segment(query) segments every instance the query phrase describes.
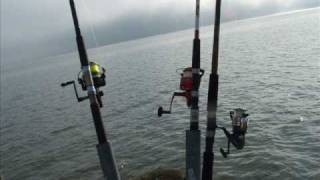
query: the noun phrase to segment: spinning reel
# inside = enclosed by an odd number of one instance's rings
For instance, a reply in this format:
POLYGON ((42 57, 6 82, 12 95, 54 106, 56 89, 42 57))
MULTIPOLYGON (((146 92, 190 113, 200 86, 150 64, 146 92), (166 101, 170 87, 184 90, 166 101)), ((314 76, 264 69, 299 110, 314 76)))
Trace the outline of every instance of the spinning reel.
POLYGON ((249 114, 245 114, 246 110, 239 108, 230 111, 230 116, 232 123, 232 133, 231 133, 224 127, 216 127, 222 130, 225 134, 228 140, 228 143, 227 152, 222 148, 220 148, 220 151, 224 158, 227 158, 228 154, 230 154, 230 143, 239 150, 244 148, 245 142, 245 135, 247 131, 248 121, 249 121, 248 118, 249 114))
MULTIPOLYGON (((192 74, 192 67, 188 67, 184 69, 180 73, 181 78, 180 81, 180 90, 182 90, 182 92, 174 92, 172 97, 171 100, 169 110, 164 110, 162 106, 161 105, 158 109, 158 117, 161 117, 163 113, 164 114, 171 114, 172 106, 173 101, 175 96, 181 96, 186 98, 186 103, 188 108, 189 107, 191 106, 192 94, 191 96, 192 88, 192 81, 193 83, 192 74)), ((200 69, 200 80, 204 73, 204 69, 200 69)))
MULTIPOLYGON (((105 77, 105 68, 102 67, 98 64, 94 62, 90 62, 90 68, 94 85, 97 91, 97 97, 100 107, 104 106, 103 105, 100 97, 104 95, 104 93, 98 89, 106 85, 105 77)), ((64 87, 69 85, 73 85, 76 97, 78 101, 79 102, 80 102, 89 98, 88 96, 79 97, 78 92, 76 86, 76 84, 74 80, 70 81, 68 81, 60 84, 62 85, 60 86, 64 87)), ((82 70, 78 74, 78 82, 81 86, 83 91, 85 91, 87 90, 87 86, 84 79, 82 70)))

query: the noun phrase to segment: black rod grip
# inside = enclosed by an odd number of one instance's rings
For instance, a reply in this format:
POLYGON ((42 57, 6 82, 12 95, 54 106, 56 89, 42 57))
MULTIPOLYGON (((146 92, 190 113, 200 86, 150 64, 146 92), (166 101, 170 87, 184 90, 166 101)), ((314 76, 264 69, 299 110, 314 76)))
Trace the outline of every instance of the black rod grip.
POLYGON ((218 101, 218 92, 219 76, 216 74, 210 74, 209 86, 208 97, 208 104, 207 109, 208 113, 207 122, 207 133, 209 132, 213 133, 212 136, 206 138, 205 152, 203 158, 203 159, 202 180, 212 180, 213 170, 213 163, 214 157, 211 157, 211 155, 214 156, 213 149, 214 142, 215 138, 215 131, 217 126, 216 123, 217 99, 218 101))
POLYGON ((203 156, 204 160, 203 163, 202 176, 202 180, 212 180, 213 174, 213 167, 214 157, 214 153, 212 152, 204 152, 203 156))
MULTIPOLYGON (((195 38, 193 41, 193 46, 192 63, 192 69, 200 69, 200 39, 195 38)), ((192 91, 197 92, 199 91, 200 79, 201 78, 199 73, 194 73, 193 71, 192 76, 192 91)), ((192 95, 191 104, 191 109, 194 110, 198 111, 199 110, 198 101, 199 103, 199 98, 198 96, 194 97, 192 95)), ((198 120, 190 121, 190 130, 198 130, 199 128, 199 120, 197 119, 198 120)))

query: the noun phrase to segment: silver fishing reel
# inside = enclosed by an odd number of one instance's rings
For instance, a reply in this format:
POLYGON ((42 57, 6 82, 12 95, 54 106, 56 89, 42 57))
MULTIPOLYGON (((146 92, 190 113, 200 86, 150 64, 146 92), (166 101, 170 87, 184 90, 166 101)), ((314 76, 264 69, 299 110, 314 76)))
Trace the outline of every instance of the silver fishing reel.
POLYGON ((230 118, 232 122, 232 133, 231 133, 224 127, 216 127, 223 130, 228 140, 228 145, 227 152, 225 151, 221 148, 220 149, 221 154, 226 158, 227 156, 230 152, 230 143, 232 143, 236 149, 243 149, 243 148, 245 144, 245 135, 247 131, 248 123, 249 120, 248 117, 250 115, 245 112, 248 111, 240 108, 238 108, 231 111, 230 112, 230 118))

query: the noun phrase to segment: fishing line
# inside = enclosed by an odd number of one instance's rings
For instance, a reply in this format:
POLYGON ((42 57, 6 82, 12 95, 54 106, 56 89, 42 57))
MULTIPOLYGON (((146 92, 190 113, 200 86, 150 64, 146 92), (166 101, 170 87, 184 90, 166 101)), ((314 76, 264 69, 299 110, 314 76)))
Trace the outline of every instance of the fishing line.
POLYGON ((83 0, 81 0, 81 5, 82 5, 85 12, 85 14, 87 18, 89 27, 92 37, 93 40, 95 44, 94 43, 95 47, 95 48, 99 47, 99 44, 97 40, 96 34, 94 30, 94 24, 92 23, 90 23, 92 19, 90 15, 90 12, 88 8, 83 0))

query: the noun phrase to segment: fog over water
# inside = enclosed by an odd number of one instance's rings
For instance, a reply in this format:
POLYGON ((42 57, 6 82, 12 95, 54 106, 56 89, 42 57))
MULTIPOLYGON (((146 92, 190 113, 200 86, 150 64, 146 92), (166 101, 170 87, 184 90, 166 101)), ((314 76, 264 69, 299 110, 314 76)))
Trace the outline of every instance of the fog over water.
MULTIPOLYGON (((80 20, 87 47, 94 47, 118 42, 185 29, 193 27, 194 21, 194 12, 195 0, 189 0, 181 1, 179 0, 165 0, 157 1, 141 0, 137 1, 133 0, 110 1, 100 0, 93 0, 89 1, 81 0, 75 0, 78 10, 80 20), (96 35, 97 42, 95 42, 93 33, 96 35)), ((32 58, 43 57, 55 55, 75 50, 74 35, 69 5, 67 0, 30 0, 26 1, 14 0, 1 0, 1 61, 17 60, 22 61, 32 58)), ((318 0, 309 0, 305 1, 297 0, 288 0, 284 1, 276 0, 256 0, 252 1, 244 0, 223 0, 223 6, 222 17, 224 21, 228 21, 280 12, 306 8, 315 7, 320 5, 318 0)), ((201 23, 204 25, 212 24, 213 20, 213 10, 214 5, 211 0, 201 0, 201 23)))

